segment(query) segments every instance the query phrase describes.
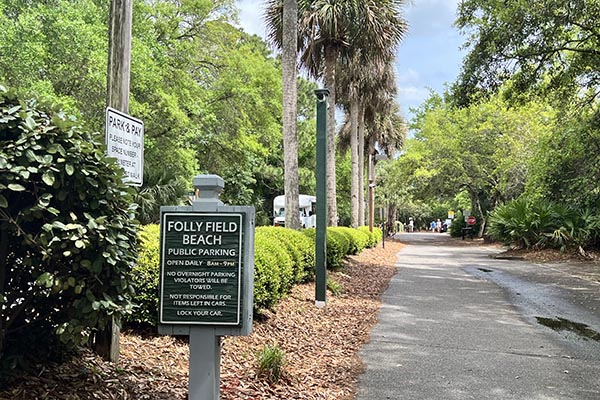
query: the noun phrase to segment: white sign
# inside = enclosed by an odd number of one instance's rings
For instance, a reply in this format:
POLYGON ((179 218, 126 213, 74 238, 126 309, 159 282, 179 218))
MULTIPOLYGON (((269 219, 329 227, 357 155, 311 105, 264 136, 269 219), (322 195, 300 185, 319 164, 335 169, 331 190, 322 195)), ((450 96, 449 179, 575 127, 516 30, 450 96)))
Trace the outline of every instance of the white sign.
POLYGON ((124 169, 125 175, 124 182, 136 186, 141 186, 143 182, 144 142, 144 127, 143 122, 119 111, 109 107, 106 108, 106 136, 107 156, 116 158, 119 164, 124 169))

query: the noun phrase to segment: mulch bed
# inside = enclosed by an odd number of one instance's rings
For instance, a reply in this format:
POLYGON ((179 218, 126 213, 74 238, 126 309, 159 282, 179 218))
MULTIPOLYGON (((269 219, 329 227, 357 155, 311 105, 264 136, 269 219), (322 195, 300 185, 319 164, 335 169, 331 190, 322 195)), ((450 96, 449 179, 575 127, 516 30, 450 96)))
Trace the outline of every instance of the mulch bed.
MULTIPOLYGON (((328 293, 327 306, 319 309, 314 306, 314 283, 296 286, 289 295, 272 310, 265 312, 255 320, 252 336, 244 337, 226 337, 222 339, 221 360, 221 400, 262 399, 326 399, 349 400, 354 398, 357 379, 362 370, 362 363, 357 353, 369 337, 369 333, 375 323, 381 296, 395 272, 396 255, 403 245, 397 242, 386 241, 385 246, 366 250, 360 255, 351 257, 340 271, 328 273, 329 277, 342 285, 343 293, 337 297, 328 293), (272 384, 264 377, 258 375, 256 355, 265 345, 278 346, 286 356, 281 380, 272 384)), ((0 400, 32 400, 36 399, 71 400, 88 399, 187 400, 189 346, 186 338, 162 336, 133 331, 124 331, 121 336, 121 356, 118 364, 105 362, 87 349, 67 363, 38 367, 34 372, 15 377, 9 387, 0 392, 0 400)))

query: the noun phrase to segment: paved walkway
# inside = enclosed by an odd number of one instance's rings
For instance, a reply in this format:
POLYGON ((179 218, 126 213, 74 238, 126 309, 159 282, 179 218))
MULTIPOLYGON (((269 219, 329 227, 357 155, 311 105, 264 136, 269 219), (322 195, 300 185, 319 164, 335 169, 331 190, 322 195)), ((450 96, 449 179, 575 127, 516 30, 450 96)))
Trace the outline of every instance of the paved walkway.
MULTIPOLYGON (((533 295, 539 286, 521 284, 527 271, 539 271, 539 267, 521 262, 492 259, 489 255, 499 251, 493 247, 471 246, 456 246, 438 234, 404 234, 400 240, 409 244, 398 255, 398 272, 384 295, 377 325, 372 332, 370 341, 361 352, 366 369, 359 382, 357 400, 408 399, 467 399, 600 400, 600 342, 591 339, 585 340, 578 335, 564 335, 538 323, 535 315, 540 309, 533 306, 528 308, 519 303, 519 298, 533 295), (508 277, 512 265, 518 266, 519 275, 510 283, 508 277)), ((600 319, 594 308, 600 301, 594 294, 600 293, 600 287, 580 282, 576 287, 572 284, 564 285, 585 292, 588 303, 580 315, 596 332, 600 332, 600 319)), ((553 313, 552 304, 554 293, 532 301, 553 313)))

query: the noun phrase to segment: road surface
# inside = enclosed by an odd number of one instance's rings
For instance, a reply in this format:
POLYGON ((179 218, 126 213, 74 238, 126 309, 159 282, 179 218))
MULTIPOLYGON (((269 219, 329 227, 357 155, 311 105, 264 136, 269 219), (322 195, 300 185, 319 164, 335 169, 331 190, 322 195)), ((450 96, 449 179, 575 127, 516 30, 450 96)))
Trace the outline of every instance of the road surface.
POLYGON ((599 400, 600 394, 600 282, 584 278, 568 265, 540 266, 517 260, 496 259, 492 257, 502 251, 499 247, 474 245, 449 238, 446 234, 426 233, 401 234, 401 241, 408 244, 398 255, 398 272, 384 295, 377 324, 371 334, 371 340, 360 353, 366 368, 359 381, 357 400, 406 399, 464 399, 599 400))

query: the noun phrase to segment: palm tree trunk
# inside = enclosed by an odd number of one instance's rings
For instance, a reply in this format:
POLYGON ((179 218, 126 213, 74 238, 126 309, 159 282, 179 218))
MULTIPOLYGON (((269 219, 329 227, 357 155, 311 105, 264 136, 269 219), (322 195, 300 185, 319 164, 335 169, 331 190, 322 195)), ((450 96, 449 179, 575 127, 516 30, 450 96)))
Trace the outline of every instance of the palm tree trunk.
POLYGON ((338 222, 337 217, 336 164, 335 143, 335 132, 336 128, 335 111, 336 107, 335 84, 335 70, 338 50, 333 47, 327 47, 325 51, 325 86, 330 92, 328 98, 327 142, 327 195, 328 217, 328 226, 337 226, 338 222))
POLYGON ((283 103, 283 137, 284 159, 284 182, 286 227, 297 229, 301 228, 299 213, 299 188, 298 165, 297 112, 297 49, 298 11, 297 0, 284 0, 283 9, 282 69, 283 103))
POLYGON ((365 178, 364 172, 365 158, 365 129, 364 116, 365 108, 361 101, 359 106, 358 125, 358 174, 359 181, 358 192, 359 220, 358 222, 360 226, 365 226, 365 190, 364 186, 365 178))
POLYGON ((351 202, 350 206, 351 210, 351 227, 358 228, 359 216, 359 170, 358 166, 359 162, 358 157, 358 120, 359 106, 355 83, 352 82, 350 92, 350 128, 351 170, 351 202))

